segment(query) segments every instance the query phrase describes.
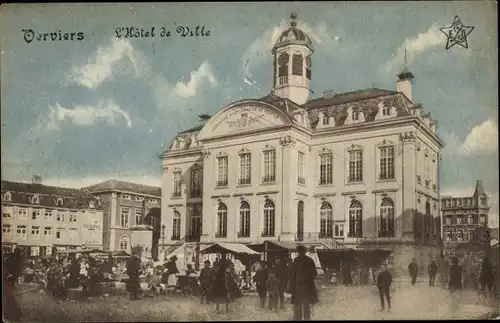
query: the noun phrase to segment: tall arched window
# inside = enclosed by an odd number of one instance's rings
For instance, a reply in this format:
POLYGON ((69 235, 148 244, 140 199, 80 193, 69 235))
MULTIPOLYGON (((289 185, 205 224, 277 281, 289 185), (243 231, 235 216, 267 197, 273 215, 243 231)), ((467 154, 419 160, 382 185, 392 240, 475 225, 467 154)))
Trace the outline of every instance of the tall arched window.
POLYGON ((127 235, 122 235, 120 238, 119 242, 120 244, 120 250, 124 251, 128 251, 129 245, 129 239, 127 235))
POLYGON ((333 237, 333 214, 332 207, 329 203, 325 202, 321 205, 320 212, 320 236, 323 237, 333 237))
POLYGON ((297 235, 298 241, 302 241, 303 240, 304 228, 304 203, 303 201, 299 201, 297 205, 297 235))
POLYGON ((240 216, 239 227, 240 225, 238 236, 241 237, 250 237, 250 207, 248 203, 244 201, 242 201, 240 207, 240 216))
POLYGON ((379 236, 380 237, 395 237, 395 229, 394 208, 394 204, 392 200, 388 198, 384 198, 381 203, 380 208, 379 236))
POLYGON ((362 207, 361 203, 357 200, 352 200, 349 207, 349 237, 362 237, 362 207))
POLYGON ((227 207, 224 203, 220 203, 218 207, 217 214, 217 228, 216 237, 221 238, 226 238, 227 236, 227 207))
POLYGON ((181 230, 181 217, 179 212, 178 211, 174 211, 173 218, 172 235, 171 240, 180 240, 181 230))
POLYGON ((270 200, 266 200, 264 206, 264 229, 262 233, 262 236, 267 237, 271 237, 275 235, 275 207, 274 203, 270 200))

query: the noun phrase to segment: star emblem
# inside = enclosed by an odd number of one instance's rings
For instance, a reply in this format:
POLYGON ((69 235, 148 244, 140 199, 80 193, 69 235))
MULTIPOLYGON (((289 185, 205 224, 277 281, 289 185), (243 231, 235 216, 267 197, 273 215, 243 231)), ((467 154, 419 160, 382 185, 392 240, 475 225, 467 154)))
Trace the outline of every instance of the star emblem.
POLYGON ((447 38, 446 51, 455 45, 459 45, 467 49, 468 49, 467 36, 474 30, 474 26, 464 26, 460 20, 459 16, 455 16, 454 20, 451 26, 439 28, 446 36, 447 38))

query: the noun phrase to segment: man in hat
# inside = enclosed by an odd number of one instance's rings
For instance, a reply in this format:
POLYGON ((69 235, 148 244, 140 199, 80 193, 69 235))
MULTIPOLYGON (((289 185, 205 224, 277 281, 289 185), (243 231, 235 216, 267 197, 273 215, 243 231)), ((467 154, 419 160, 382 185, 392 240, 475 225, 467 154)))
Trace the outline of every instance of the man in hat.
POLYGON ((316 267, 313 259, 307 256, 305 247, 300 244, 297 248, 298 255, 294 260, 291 270, 290 281, 291 292, 292 296, 291 303, 294 304, 294 320, 310 320, 310 305, 314 304, 318 302, 318 298, 314 281, 317 275, 316 267))
POLYGON ((127 264, 127 274, 129 278, 128 282, 129 284, 130 300, 138 300, 140 291, 140 280, 139 278, 141 266, 141 261, 137 255, 137 252, 134 252, 131 258, 128 259, 127 264))
POLYGON ((418 274, 418 266, 416 262, 416 258, 413 258, 411 263, 409 264, 408 269, 409 274, 411 278, 411 285, 414 286, 416 282, 418 274))

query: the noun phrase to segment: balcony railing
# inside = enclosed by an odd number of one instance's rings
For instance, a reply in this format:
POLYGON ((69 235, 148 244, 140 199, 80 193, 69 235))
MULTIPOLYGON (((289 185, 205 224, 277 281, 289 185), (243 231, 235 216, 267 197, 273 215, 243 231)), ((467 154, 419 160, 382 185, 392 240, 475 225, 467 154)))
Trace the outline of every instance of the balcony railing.
POLYGON ((200 234, 196 235, 197 234, 193 235, 186 235, 185 239, 187 243, 188 242, 199 242, 201 237, 201 235, 200 234))
POLYGON ((217 181, 216 183, 216 187, 227 187, 228 185, 228 180, 226 179, 227 180, 217 181))
POLYGON ((265 183, 275 182, 275 176, 273 175, 267 175, 262 178, 262 182, 265 183))
POLYGON ((215 234, 215 238, 227 238, 227 232, 216 232, 215 234))
POLYGON ((171 238, 171 240, 180 240, 180 235, 172 235, 171 238))
POLYGON ((251 184, 251 179, 249 178, 241 178, 238 180, 238 184, 241 185, 246 185, 251 184))
POLYGON ((202 196, 201 191, 202 190, 192 190, 190 193, 190 197, 195 197, 193 198, 200 197, 202 196))
POLYGON ((305 184, 305 178, 303 177, 298 177, 298 183, 301 184, 305 184))
POLYGON ((262 232, 261 235, 261 237, 274 237, 275 235, 274 231, 265 231, 267 232, 262 232))
POLYGON ((238 238, 249 238, 250 236, 250 232, 244 231, 240 232, 238 232, 237 235, 238 238))

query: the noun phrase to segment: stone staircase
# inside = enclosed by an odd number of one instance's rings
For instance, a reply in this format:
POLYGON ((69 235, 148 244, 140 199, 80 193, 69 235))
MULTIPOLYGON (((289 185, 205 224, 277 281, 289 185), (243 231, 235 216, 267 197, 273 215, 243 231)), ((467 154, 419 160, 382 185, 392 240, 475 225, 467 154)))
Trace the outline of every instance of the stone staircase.
POLYGON ((186 241, 186 237, 183 237, 183 238, 177 241, 176 243, 165 250, 164 253, 165 261, 168 257, 168 256, 174 252, 183 245, 186 241))

